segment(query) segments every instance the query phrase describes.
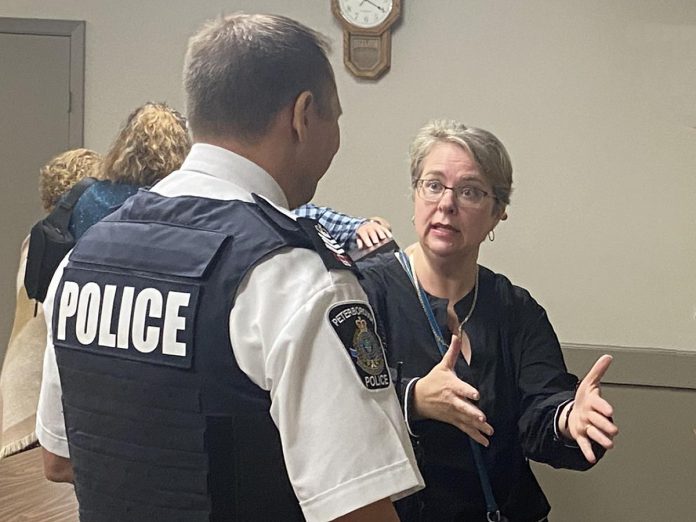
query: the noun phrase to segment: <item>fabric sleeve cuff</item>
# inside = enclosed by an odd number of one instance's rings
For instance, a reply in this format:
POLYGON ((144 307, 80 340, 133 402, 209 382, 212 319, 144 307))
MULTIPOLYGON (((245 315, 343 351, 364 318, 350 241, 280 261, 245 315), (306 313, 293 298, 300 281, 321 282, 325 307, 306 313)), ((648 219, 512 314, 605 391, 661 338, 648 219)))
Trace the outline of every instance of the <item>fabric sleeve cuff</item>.
POLYGON ((411 426, 412 414, 412 398, 415 383, 421 378, 415 378, 410 380, 406 386, 404 397, 404 412, 405 420, 408 431, 410 436, 417 438, 418 436, 414 432, 411 426))
POLYGON ((321 522, 334 519, 385 498, 389 498, 394 501, 416 492, 424 487, 424 482, 417 468, 408 460, 404 460, 364 475, 319 496, 301 503, 301 507, 307 522, 321 522))
POLYGON ((554 439, 567 447, 572 448, 578 448, 579 446, 573 441, 568 440, 560 433, 558 428, 559 424, 559 418, 564 407, 568 404, 574 401, 574 399, 570 399, 563 402, 558 406, 554 415, 553 422, 554 439))
POLYGON ((70 458, 67 439, 53 433, 45 428, 42 423, 40 416, 37 415, 36 430, 36 434, 40 444, 43 448, 52 453, 61 457, 70 458))

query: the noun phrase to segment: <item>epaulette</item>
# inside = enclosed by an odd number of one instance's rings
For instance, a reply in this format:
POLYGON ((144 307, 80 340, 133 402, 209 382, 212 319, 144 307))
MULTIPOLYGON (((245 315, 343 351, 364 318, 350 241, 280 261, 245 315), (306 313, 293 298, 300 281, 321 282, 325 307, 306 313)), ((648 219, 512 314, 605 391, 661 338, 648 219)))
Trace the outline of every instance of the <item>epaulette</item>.
POLYGON ((276 225, 288 232, 294 232, 300 229, 304 238, 308 239, 314 250, 318 253, 327 269, 336 269, 351 270, 354 274, 359 275, 359 271, 352 259, 330 234, 323 225, 314 219, 299 217, 294 219, 284 214, 263 198, 253 193, 254 201, 259 207, 270 219, 276 225))

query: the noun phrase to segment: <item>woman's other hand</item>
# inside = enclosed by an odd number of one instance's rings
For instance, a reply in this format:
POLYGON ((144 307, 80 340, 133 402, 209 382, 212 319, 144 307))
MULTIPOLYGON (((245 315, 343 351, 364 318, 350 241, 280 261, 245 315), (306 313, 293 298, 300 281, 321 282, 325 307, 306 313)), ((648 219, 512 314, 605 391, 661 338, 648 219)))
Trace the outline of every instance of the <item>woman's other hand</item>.
POLYGON ((613 439, 619 431, 612 418, 613 408, 606 400, 601 397, 601 380, 612 362, 612 356, 604 355, 599 358, 579 385, 573 402, 565 406, 564 410, 559 417, 559 421, 561 432, 565 437, 576 441, 588 462, 595 463, 596 459, 591 444, 591 439, 608 450, 614 447, 613 439), (572 408, 568 414, 568 408, 572 408))
POLYGON ((475 388, 458 378, 454 370, 455 364, 461 352, 461 342, 457 336, 453 335, 449 348, 440 362, 424 377, 418 380, 414 386, 413 403, 416 414, 422 418, 426 418, 448 423, 466 433, 474 440, 487 447, 489 443, 488 438, 493 435, 494 430, 486 421, 486 415, 473 403, 480 398, 479 393, 475 388))

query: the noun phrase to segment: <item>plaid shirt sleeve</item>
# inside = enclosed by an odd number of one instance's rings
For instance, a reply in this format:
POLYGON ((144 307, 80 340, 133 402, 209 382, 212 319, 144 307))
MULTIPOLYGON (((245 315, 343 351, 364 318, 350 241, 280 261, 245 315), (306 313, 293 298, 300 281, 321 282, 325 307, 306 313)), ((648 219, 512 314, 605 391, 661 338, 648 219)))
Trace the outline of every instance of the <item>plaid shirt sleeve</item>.
POLYGON ((293 210, 298 217, 305 217, 318 220, 329 232, 334 239, 348 252, 357 246, 356 239, 357 229, 367 220, 364 218, 359 218, 340 213, 328 207, 319 207, 310 203, 293 210))

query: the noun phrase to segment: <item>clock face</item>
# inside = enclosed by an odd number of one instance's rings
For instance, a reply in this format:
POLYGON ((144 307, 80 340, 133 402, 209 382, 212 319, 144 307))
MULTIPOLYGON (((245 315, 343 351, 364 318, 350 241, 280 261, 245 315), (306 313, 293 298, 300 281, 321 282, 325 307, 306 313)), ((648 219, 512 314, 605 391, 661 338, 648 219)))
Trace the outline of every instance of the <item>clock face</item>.
POLYGON ((355 26, 363 28, 372 28, 381 24, 388 16, 393 8, 393 4, 392 0, 339 0, 339 5, 341 14, 347 22, 355 26))

